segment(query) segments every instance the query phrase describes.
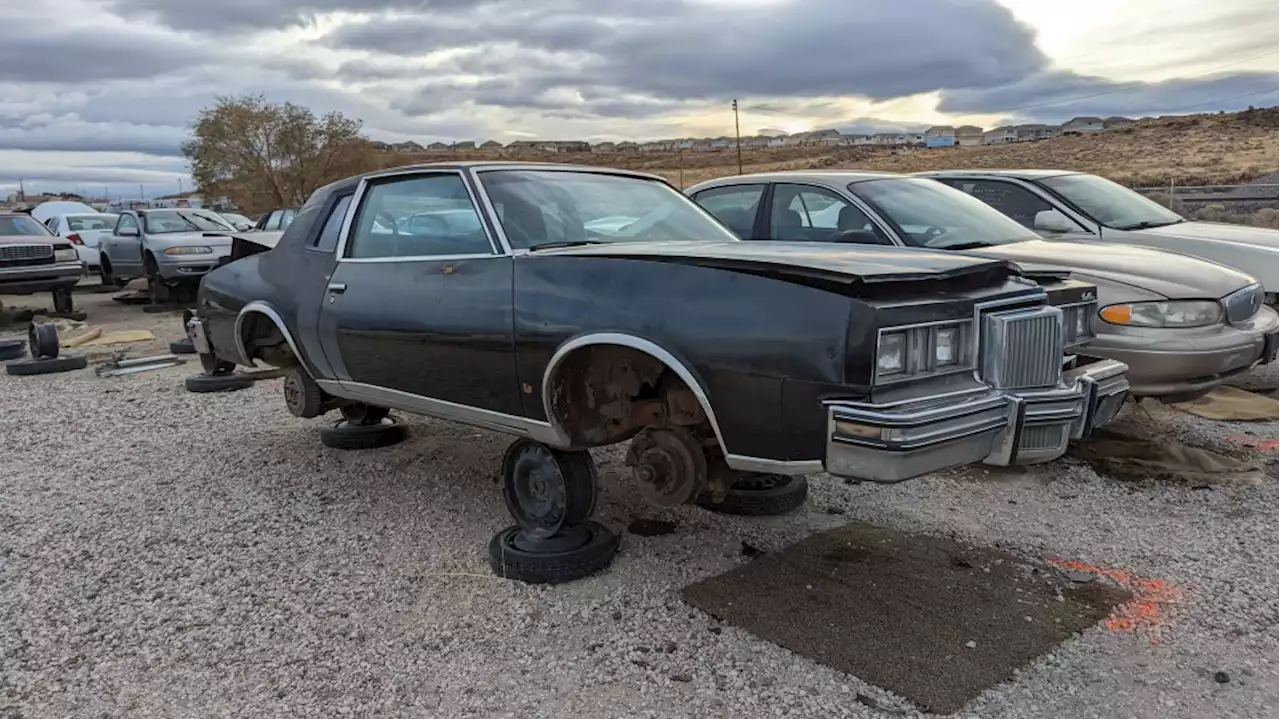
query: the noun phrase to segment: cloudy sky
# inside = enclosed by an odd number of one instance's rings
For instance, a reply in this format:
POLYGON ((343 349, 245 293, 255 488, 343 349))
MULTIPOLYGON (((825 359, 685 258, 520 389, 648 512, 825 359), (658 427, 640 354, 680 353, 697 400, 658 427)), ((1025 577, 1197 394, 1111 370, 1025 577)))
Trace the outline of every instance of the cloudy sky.
POLYGON ((0 196, 15 190, 20 178, 32 190, 69 190, 132 197, 191 189, 178 148, 195 113, 221 94, 255 93, 361 118, 368 137, 388 141, 514 140, 524 138, 609 140, 732 134, 731 98, 739 98, 744 133, 767 127, 793 131, 830 127, 864 133, 940 123, 1060 122, 1078 114, 1135 116, 1276 105, 1278 28, 1276 0, 1069 0, 404 0, 44 0, 0 3, 0 196))

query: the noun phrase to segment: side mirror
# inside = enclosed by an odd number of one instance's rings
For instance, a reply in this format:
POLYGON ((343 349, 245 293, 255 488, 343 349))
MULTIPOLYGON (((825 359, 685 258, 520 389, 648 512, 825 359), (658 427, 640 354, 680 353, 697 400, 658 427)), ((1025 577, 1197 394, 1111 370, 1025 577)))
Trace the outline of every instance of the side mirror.
POLYGON ((119 236, 126 237, 135 237, 139 236, 139 232, 137 228, 122 228, 118 233, 119 236))
POLYGON ((1071 221, 1062 213, 1055 209, 1050 209, 1037 212, 1034 218, 1033 226, 1035 230, 1056 233, 1066 233, 1072 231, 1073 225, 1071 221))

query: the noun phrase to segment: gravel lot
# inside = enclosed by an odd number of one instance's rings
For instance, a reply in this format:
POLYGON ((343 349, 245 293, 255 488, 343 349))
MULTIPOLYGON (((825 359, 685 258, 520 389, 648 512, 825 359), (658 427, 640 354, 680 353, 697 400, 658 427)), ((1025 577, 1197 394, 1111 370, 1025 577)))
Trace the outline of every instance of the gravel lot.
MULTIPOLYGON (((695 612, 678 597, 679 588, 743 562, 741 541, 771 550, 852 519, 991 545, 1037 557, 1055 555, 1172 582, 1186 593, 1159 637, 1096 627, 972 702, 962 717, 1257 717, 1277 715, 1277 493, 1275 451, 1251 455, 1267 466, 1262 485, 1197 488, 1172 482, 1121 483, 1071 459, 1023 472, 969 472, 885 487, 813 477, 809 506, 792 517, 761 520, 718 516, 692 507, 658 512, 641 504, 614 450, 597 454, 604 480, 601 521, 620 530, 637 516, 675 521, 677 533, 649 538, 628 535, 610 572, 554 589, 529 587, 491 577, 483 548, 489 536, 509 523, 494 481, 506 437, 415 417, 410 442, 385 450, 343 453, 321 447, 315 432, 324 420, 294 420, 283 408, 278 379, 229 395, 189 395, 180 386, 188 367, 101 380, 88 371, 34 378, 0 377, 0 442, 6 461, 0 503, 0 717, 440 716, 531 717, 887 716, 865 703, 902 707, 898 698, 695 612)), ((1122 420, 1247 455, 1231 434, 1276 439, 1275 425, 1214 423, 1162 407, 1147 414, 1131 407, 1122 420)))

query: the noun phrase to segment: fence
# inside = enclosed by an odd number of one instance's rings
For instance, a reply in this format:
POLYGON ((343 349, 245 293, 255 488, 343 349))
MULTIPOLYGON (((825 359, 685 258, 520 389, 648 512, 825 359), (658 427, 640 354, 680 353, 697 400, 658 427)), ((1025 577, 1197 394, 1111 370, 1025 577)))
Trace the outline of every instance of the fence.
POLYGON ((1280 203, 1280 184, 1269 184, 1263 183, 1227 185, 1177 185, 1172 182, 1167 186, 1142 186, 1130 188, 1146 195, 1156 195, 1169 206, 1173 208, 1175 199, 1184 204, 1190 203, 1203 204, 1219 204, 1228 205, 1238 203, 1246 203, 1275 206, 1280 203))

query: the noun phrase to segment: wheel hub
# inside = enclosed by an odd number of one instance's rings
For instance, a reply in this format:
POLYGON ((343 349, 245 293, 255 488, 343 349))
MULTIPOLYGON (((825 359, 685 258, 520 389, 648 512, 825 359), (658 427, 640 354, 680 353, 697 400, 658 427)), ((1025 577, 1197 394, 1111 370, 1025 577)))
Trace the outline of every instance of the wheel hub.
POLYGON ((679 429, 644 430, 633 440, 627 459, 642 494, 647 501, 658 506, 675 506, 689 502, 704 488, 707 476, 707 464, 700 445, 689 432, 679 429))
POLYGON ((564 477, 554 456, 548 449, 535 443, 528 443, 520 446, 511 457, 505 475, 508 504, 518 525, 532 536, 543 538, 553 535, 563 526, 566 513, 567 495, 564 477))

